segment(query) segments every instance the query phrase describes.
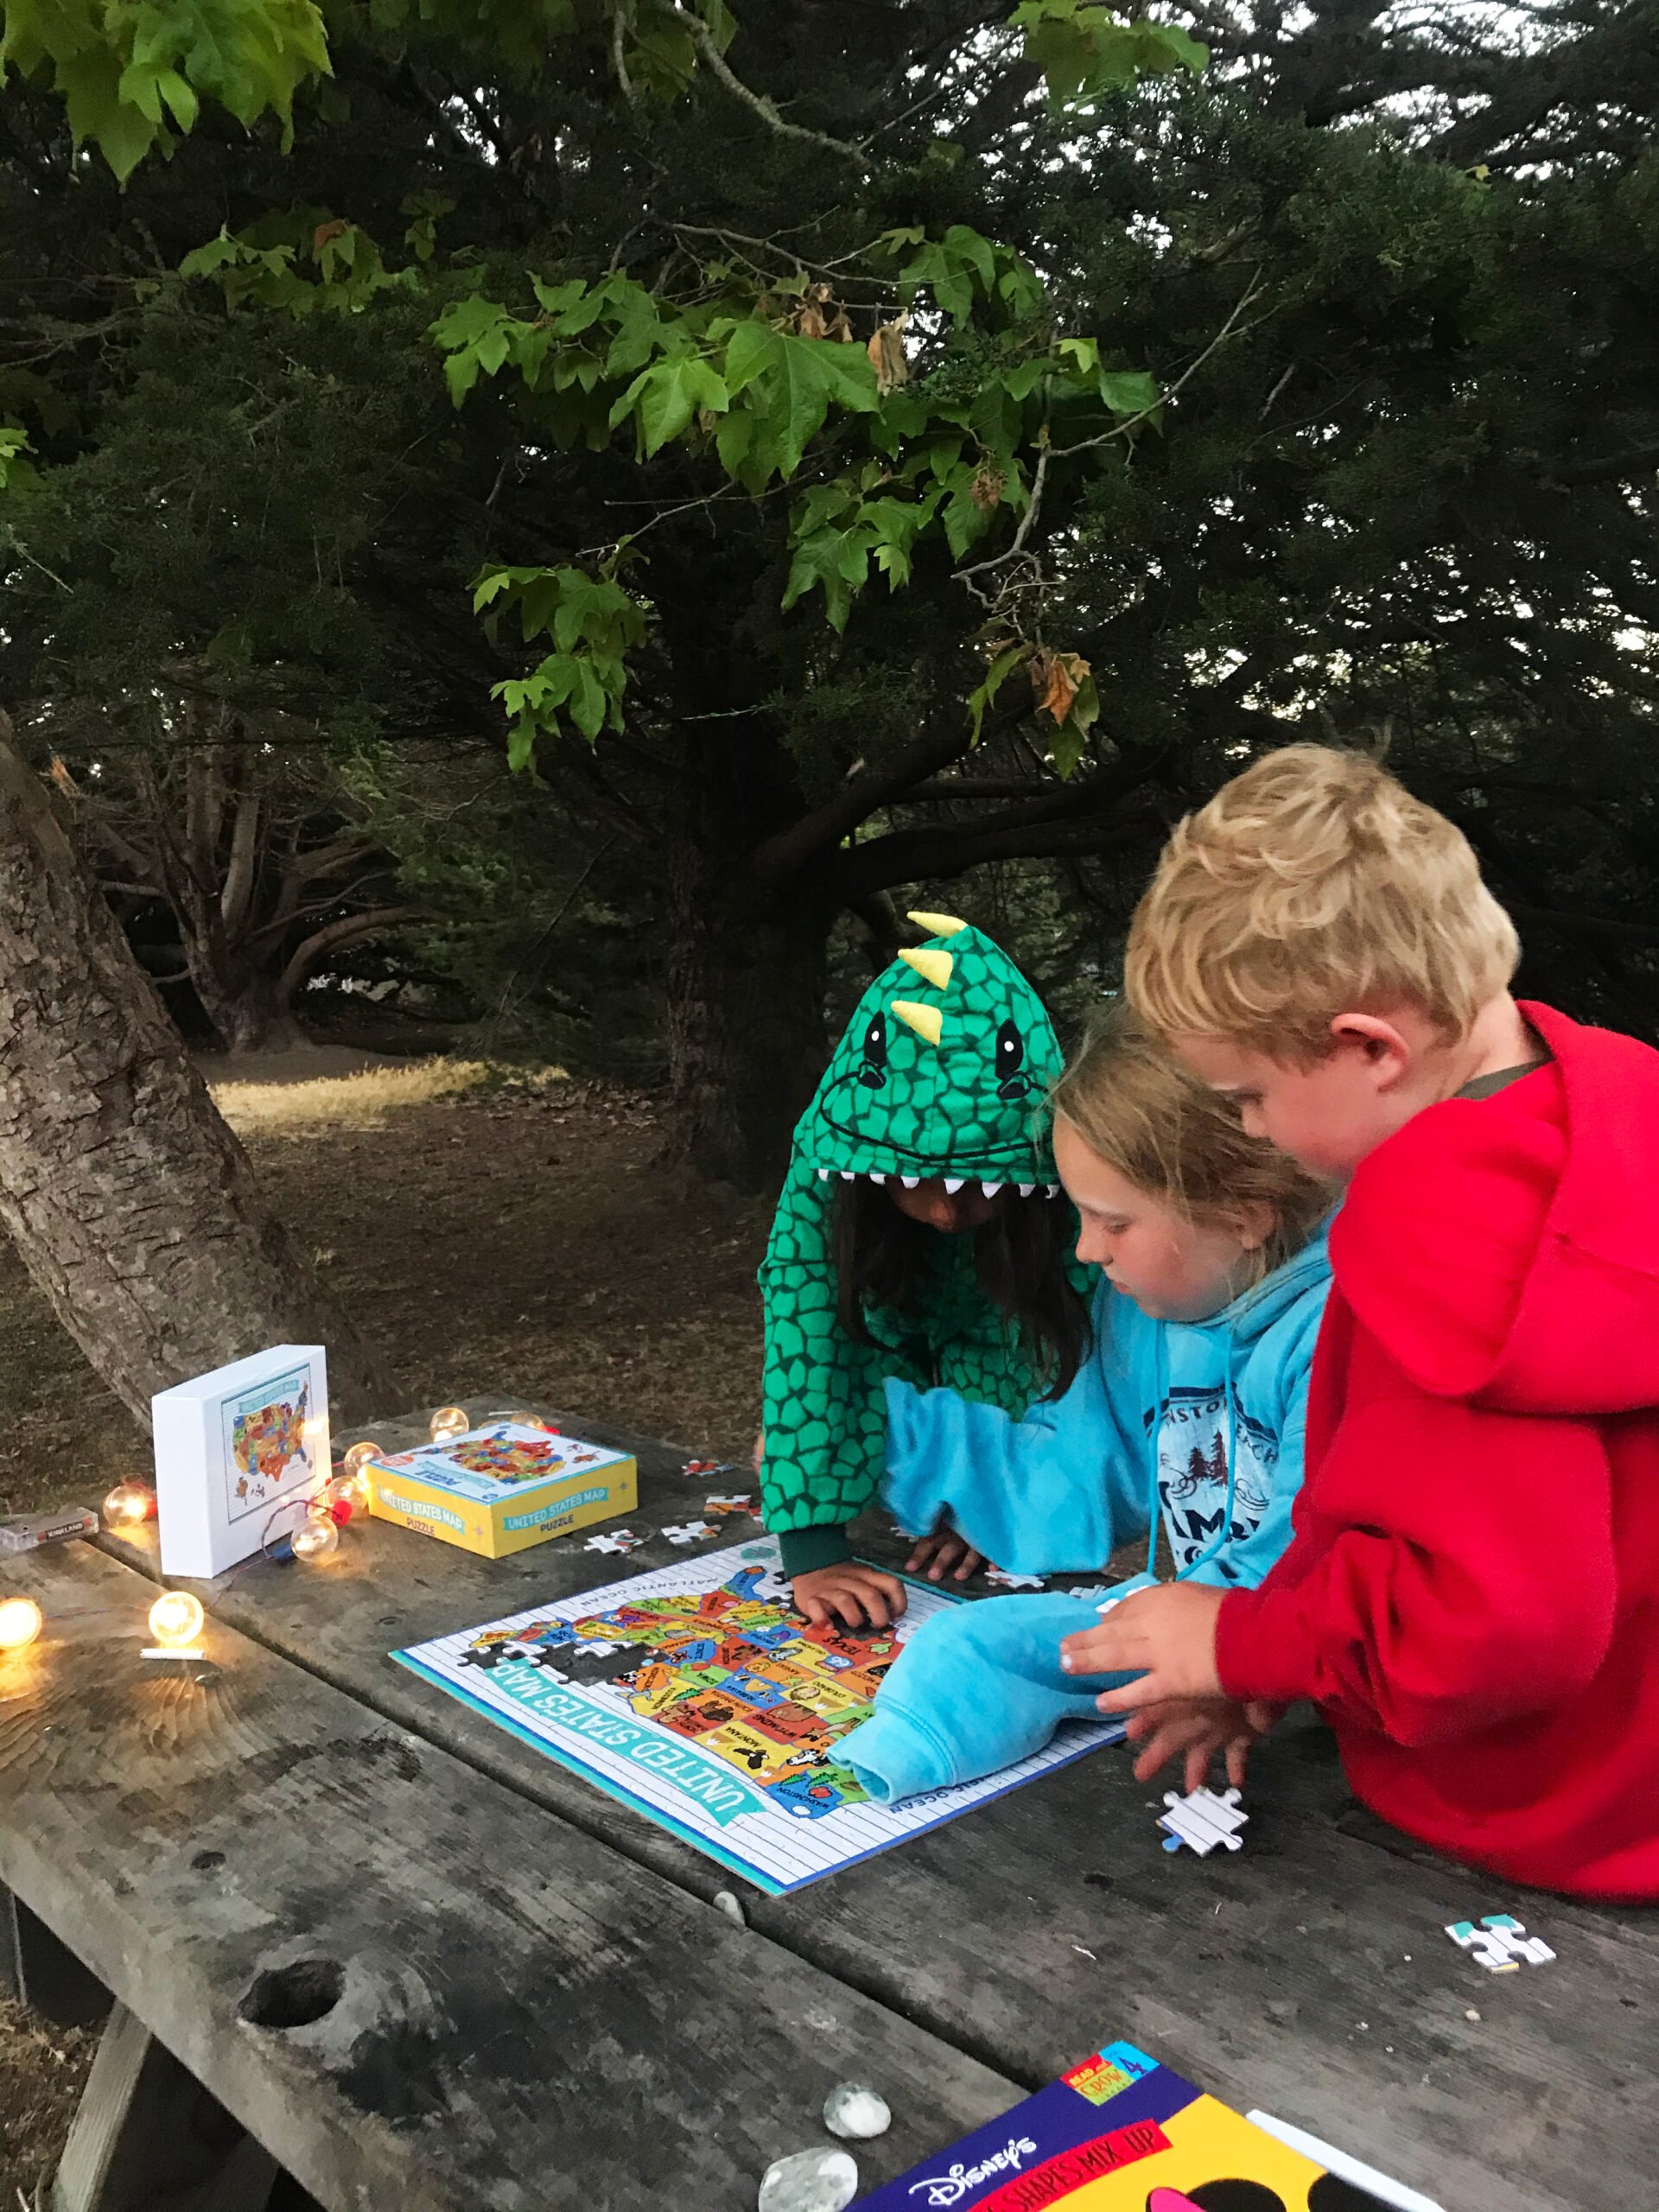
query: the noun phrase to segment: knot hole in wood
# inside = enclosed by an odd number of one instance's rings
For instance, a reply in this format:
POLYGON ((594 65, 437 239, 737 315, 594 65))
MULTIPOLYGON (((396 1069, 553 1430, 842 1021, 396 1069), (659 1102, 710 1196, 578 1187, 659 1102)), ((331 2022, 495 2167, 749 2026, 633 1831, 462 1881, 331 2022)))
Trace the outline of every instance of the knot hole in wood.
POLYGON ((340 1962, 329 1959, 306 1959, 258 1974, 238 2006, 239 2018, 251 2025, 271 2030, 291 2030, 308 2025, 325 2017, 340 2001, 346 1979, 340 1962))

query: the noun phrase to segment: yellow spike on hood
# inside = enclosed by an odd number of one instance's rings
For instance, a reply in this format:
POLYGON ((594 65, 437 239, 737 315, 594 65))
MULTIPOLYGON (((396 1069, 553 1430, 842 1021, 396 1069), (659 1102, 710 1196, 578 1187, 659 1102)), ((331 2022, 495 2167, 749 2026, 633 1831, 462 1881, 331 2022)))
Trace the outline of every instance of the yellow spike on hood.
POLYGON ((942 991, 949 988, 955 963, 952 954, 936 949, 909 950, 900 948, 898 957, 910 966, 929 983, 942 991))
POLYGON ((953 916, 925 911, 910 911, 907 918, 931 936, 950 936, 957 933, 969 926, 965 922, 953 916))
POLYGON ((890 1002, 891 1011, 915 1032, 937 1048, 940 1044, 943 1027, 943 1014, 938 1007, 913 1001, 895 999, 890 1002))

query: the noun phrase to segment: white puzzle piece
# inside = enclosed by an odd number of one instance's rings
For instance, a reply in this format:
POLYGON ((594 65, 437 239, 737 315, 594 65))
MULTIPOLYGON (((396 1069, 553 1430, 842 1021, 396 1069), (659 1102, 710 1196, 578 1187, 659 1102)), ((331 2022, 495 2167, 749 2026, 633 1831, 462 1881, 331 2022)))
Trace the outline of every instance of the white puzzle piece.
POLYGON ((1498 1915, 1484 1917, 1478 1926, 1467 1921, 1446 1924, 1446 1932, 1461 1948, 1469 1950, 1483 1967, 1494 1973, 1517 1973, 1522 1962, 1535 1965, 1550 1962, 1556 1954, 1539 1938, 1528 1938, 1523 1925, 1510 1915, 1498 1915))
POLYGON ((715 1535, 716 1531, 713 1524, 700 1520, 685 1524, 665 1526, 662 1532, 671 1543, 677 1546, 683 1546, 715 1535))
POLYGON ((1249 1816, 1237 1810, 1241 1792, 1231 1787, 1220 1796, 1202 1786, 1183 1797, 1173 1792, 1165 1793, 1164 1802, 1169 1809, 1159 1818, 1158 1825, 1166 1831, 1163 1849, 1176 1852, 1184 1842, 1200 1856, 1205 1856, 1218 1845, 1235 1852, 1242 1848, 1242 1840, 1236 1831, 1247 1823, 1249 1816))

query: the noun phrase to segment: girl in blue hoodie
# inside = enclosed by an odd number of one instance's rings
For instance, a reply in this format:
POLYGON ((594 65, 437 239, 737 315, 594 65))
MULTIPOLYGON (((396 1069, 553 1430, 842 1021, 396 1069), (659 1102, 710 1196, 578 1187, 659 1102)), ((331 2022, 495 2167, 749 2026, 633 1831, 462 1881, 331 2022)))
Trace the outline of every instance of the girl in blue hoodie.
MULTIPOLYGON (((1119 1007, 1097 1024, 1053 1093, 1055 1162, 1082 1223, 1077 1256, 1101 1267, 1091 1355, 1065 1395, 1017 1419, 945 1390, 887 1382, 888 1443, 882 1497, 903 1529, 921 1538, 947 1529, 1011 1573, 1098 1571, 1122 1544, 1147 1539, 1146 1570, 1106 1593, 1107 1603, 1151 1580, 1161 1524, 1177 1577, 1244 1589, 1258 1585, 1291 1539, 1290 1505, 1300 1482, 1308 1372, 1329 1280, 1324 1225, 1333 1193, 1283 1155, 1243 1134, 1236 1112, 1185 1072, 1119 1007)), ((1060 1639, 1095 1623, 1101 1599, 1050 1595, 996 1599, 936 1614, 906 1642, 869 1719, 837 1747, 874 1799, 885 1802, 978 1777, 1040 1749, 1063 1718, 1095 1718, 1094 1698, 1117 1678, 1068 1676, 1060 1669, 1060 1639)))

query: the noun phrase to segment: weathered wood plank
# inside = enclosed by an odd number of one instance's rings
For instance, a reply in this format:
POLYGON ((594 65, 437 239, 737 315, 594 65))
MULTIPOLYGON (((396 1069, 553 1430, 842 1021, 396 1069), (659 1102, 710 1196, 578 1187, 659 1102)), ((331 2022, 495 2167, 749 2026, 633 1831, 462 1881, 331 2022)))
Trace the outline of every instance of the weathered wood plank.
POLYGON ((86 1546, 8 1562, 0 1580, 35 1595, 48 1617, 41 1641, 8 1660, 8 1700, 0 1707, 0 1875, 257 2139, 331 2211, 655 2212, 665 2198, 717 2212, 747 2207, 771 2158, 824 2138, 817 2113, 830 2087, 855 2071, 889 2095, 896 2126, 862 2160, 872 2183, 1012 2102, 1015 2086, 437 1750, 219 1622, 209 1627, 207 1669, 158 1671, 138 1658, 150 1589, 127 1569, 86 1546))
MULTIPOLYGON (((1246 1851, 1205 1860, 1163 1853, 1154 1821, 1162 1787, 1135 1784, 1126 1754, 1109 1751, 791 1899, 744 1893, 753 1923, 792 1949, 1033 2088, 1108 2034, 1128 2034, 1234 2102, 1263 2107, 1336 2141, 1464 2212, 1616 2212, 1646 2197, 1659 2104, 1648 2057, 1659 2009, 1659 1917, 1503 1891, 1412 1847, 1354 1808, 1324 1730, 1294 1729, 1258 1753, 1246 1851), (1500 1978, 1482 1972, 1443 1935, 1446 1922, 1505 1909, 1541 1929, 1560 1954, 1554 1965, 1500 1978)), ((381 1526, 348 1533, 338 1565, 309 1578, 255 1568, 210 1603, 406 1726, 703 1897, 732 1878, 669 1835, 386 1660, 391 1648, 598 1585, 677 1556, 663 1541, 624 1561, 585 1553, 579 1538, 492 1564, 381 1526)), ((600 1426, 565 1425, 637 1452, 641 1469, 640 1530, 690 1516, 709 1491, 750 1485, 679 1478, 680 1452, 600 1426)), ((897 1548, 874 1536, 863 1548, 892 1559, 897 1548)))
POLYGON ((124 2005, 116 2005, 104 2033, 51 2191, 50 2212, 266 2212, 276 2172, 276 2162, 220 2107, 124 2005))

